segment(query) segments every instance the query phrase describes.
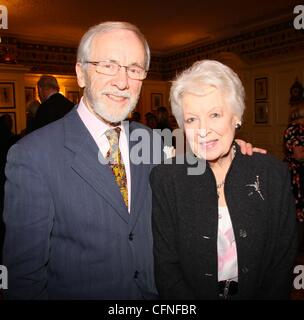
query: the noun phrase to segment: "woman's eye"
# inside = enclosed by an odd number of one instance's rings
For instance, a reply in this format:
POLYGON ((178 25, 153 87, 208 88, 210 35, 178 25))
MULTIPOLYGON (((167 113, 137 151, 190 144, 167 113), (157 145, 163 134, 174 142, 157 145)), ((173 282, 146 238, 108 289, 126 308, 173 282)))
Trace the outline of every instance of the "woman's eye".
POLYGON ((218 113, 212 113, 211 116, 213 118, 219 118, 221 115, 218 113))
POLYGON ((189 123, 191 123, 196 119, 194 118, 187 118, 189 119, 185 119, 185 123, 191 124, 189 123))

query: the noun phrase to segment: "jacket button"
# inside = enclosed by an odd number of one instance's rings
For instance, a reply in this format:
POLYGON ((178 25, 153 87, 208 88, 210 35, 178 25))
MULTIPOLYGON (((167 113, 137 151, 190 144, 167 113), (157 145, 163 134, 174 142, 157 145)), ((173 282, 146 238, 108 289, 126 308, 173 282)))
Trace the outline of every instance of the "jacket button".
POLYGON ((248 273, 249 269, 246 267, 242 267, 242 269, 241 269, 243 274, 244 274, 248 273))
POLYGON ((128 235, 130 236, 128 237, 130 241, 133 241, 134 234, 132 232, 128 235))
POLYGON ((139 272, 136 270, 134 273, 134 279, 137 279, 138 277, 139 272))
POLYGON ((247 233, 245 229, 240 229, 240 230, 239 234, 241 238, 246 238, 247 237, 247 233))

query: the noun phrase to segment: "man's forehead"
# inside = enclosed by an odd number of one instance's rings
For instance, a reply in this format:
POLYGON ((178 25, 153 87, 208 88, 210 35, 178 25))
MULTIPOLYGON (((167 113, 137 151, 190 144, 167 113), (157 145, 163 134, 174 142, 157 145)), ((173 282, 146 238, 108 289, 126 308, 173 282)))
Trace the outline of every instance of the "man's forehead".
POLYGON ((137 41, 141 44, 143 44, 141 40, 134 31, 130 30, 122 29, 113 29, 115 30, 110 30, 105 32, 101 32, 95 35, 92 39, 92 44, 99 45, 105 42, 106 43, 119 43, 123 41, 133 41, 137 42, 137 41))
POLYGON ((95 58, 102 59, 110 60, 118 62, 122 62, 121 59, 127 59, 129 63, 144 63, 145 59, 145 50, 144 46, 142 42, 134 32, 129 30, 120 29, 118 30, 114 30, 104 33, 97 34, 92 40, 91 46, 91 50, 90 55, 95 58))

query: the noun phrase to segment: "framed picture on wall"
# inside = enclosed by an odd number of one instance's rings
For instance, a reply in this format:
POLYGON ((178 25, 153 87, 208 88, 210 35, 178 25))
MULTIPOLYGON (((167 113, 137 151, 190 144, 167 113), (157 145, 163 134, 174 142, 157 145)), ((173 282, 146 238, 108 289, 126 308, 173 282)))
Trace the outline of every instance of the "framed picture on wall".
POLYGON ((0 112, 0 117, 5 116, 3 115, 7 115, 11 117, 12 123, 12 132, 15 134, 17 134, 16 121, 16 116, 15 112, 0 112))
POLYGON ((268 80, 265 76, 264 78, 256 78, 255 81, 255 99, 258 100, 267 99, 268 95, 268 80))
POLYGON ((256 102, 255 105, 255 123, 260 124, 267 124, 268 122, 268 106, 267 102, 256 102))
POLYGON ((36 96, 36 91, 35 87, 25 87, 25 99, 26 105, 30 102, 34 100, 36 96))
POLYGON ((10 109, 15 108, 15 92, 14 83, 8 82, 0 82, 0 110, 1 108, 10 109))
POLYGON ((157 108, 163 105, 163 94, 161 93, 151 93, 151 110, 157 110, 157 108))
POLYGON ((68 99, 74 103, 74 104, 78 104, 79 102, 80 96, 79 91, 67 91, 67 99, 68 99))

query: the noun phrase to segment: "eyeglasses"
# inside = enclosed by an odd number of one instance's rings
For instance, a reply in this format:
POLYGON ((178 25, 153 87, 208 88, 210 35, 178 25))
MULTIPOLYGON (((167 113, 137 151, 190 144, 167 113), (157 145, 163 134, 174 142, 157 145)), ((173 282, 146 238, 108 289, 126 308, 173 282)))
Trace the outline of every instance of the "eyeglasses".
POLYGON ((96 72, 107 75, 111 75, 112 76, 116 75, 119 71, 121 67, 127 68, 126 69, 127 74, 130 79, 139 80, 143 80, 145 79, 147 75, 147 71, 141 67, 136 65, 126 66, 121 65, 115 62, 109 61, 101 61, 97 62, 91 61, 86 61, 83 63, 93 64, 96 68, 96 72))

